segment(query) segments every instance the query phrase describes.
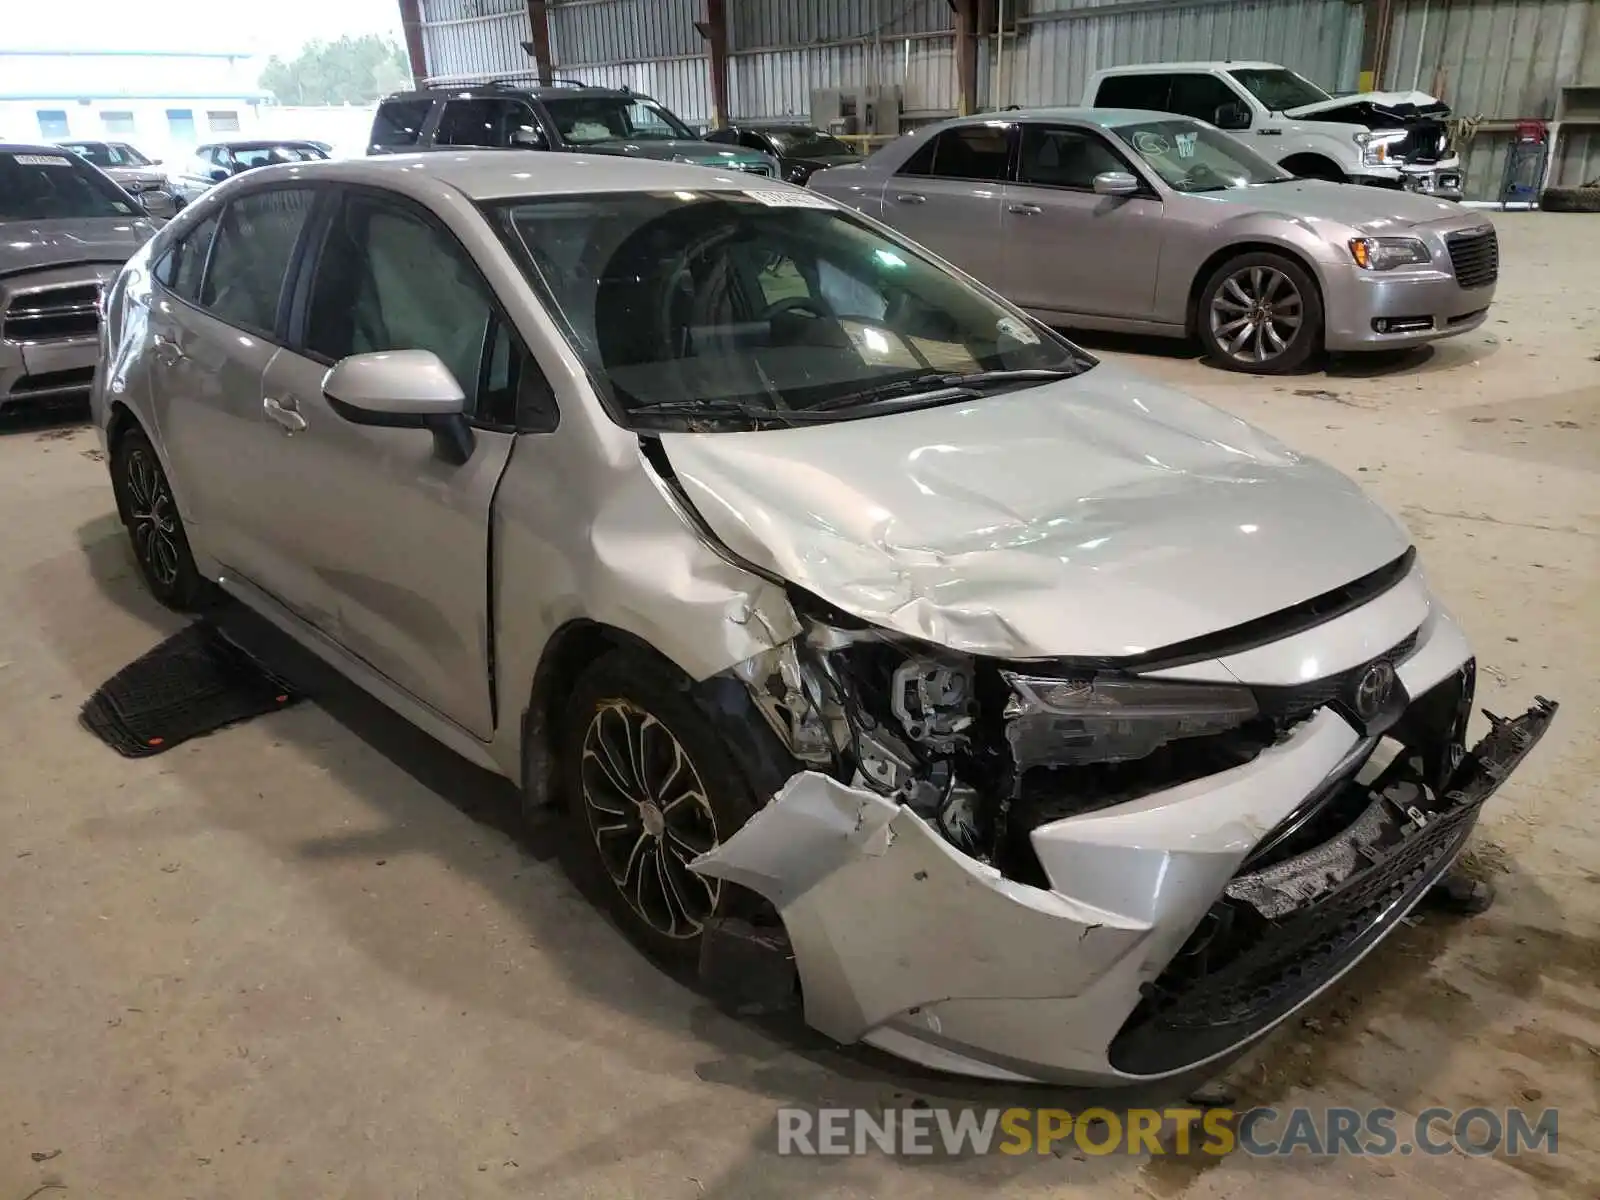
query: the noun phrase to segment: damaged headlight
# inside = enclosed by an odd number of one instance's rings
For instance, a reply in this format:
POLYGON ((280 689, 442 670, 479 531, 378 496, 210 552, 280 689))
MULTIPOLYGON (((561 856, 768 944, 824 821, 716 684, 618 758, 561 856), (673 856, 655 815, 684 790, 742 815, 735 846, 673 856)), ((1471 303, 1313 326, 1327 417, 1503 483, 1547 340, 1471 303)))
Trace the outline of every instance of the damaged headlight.
POLYGON ((1005 710, 1007 737, 1019 768, 1034 763, 1057 765, 1125 761, 1144 757, 1170 741, 1219 733, 1241 726, 1259 713, 1253 694, 1246 687, 1102 675, 1073 678, 1039 677, 1012 671, 1001 672, 1012 693, 1005 710))

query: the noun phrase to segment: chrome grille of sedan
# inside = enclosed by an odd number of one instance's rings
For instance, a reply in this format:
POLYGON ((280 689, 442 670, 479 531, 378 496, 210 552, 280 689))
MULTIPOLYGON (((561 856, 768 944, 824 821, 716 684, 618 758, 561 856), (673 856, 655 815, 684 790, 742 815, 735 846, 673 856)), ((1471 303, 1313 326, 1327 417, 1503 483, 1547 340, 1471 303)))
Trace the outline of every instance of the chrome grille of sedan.
POLYGON ((11 342, 45 342, 96 335, 98 328, 98 304, 100 285, 95 282, 54 286, 23 292, 13 296, 0 321, 0 340, 11 342))
POLYGON ((1453 233, 1446 236, 1446 242, 1452 265, 1459 286, 1465 289, 1482 287, 1494 283, 1498 275, 1498 250, 1497 235, 1493 228, 1453 233))

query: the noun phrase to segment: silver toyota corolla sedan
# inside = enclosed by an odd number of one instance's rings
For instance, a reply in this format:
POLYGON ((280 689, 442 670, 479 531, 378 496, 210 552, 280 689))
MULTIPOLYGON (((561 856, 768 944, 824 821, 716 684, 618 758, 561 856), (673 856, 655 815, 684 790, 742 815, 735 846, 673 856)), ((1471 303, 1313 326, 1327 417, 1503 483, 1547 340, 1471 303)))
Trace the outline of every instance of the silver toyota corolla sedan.
POLYGON ((1215 362, 1234 369, 1268 373, 1295 370, 1319 350, 1360 351, 1410 345, 1472 330, 1485 320, 1499 271, 1496 233, 1488 219, 1449 201, 1417 194, 1295 178, 1230 135, 1191 118, 1135 110, 1063 109, 1009 112, 942 123, 899 139, 862 163, 818 172, 808 185, 894 226, 1047 322, 1067 326, 1198 337, 1215 362))
POLYGON ((529 803, 564 807, 576 869, 652 953, 697 964, 708 987, 796 998, 817 1030, 938 1068, 1006 1079, 1130 1081, 1170 1075, 1223 1057, 1285 1019, 1375 946, 1456 858, 1486 799, 1544 731, 1554 707, 1543 701, 1466 750, 1474 664, 1461 630, 1430 592, 1405 530, 1344 477, 1215 409, 1099 361, 885 228, 815 193, 738 173, 612 157, 446 152, 255 170, 204 194, 128 264, 110 294, 95 407, 120 512, 148 586, 174 606, 202 604, 219 590, 249 605, 462 756, 521 783, 529 803))

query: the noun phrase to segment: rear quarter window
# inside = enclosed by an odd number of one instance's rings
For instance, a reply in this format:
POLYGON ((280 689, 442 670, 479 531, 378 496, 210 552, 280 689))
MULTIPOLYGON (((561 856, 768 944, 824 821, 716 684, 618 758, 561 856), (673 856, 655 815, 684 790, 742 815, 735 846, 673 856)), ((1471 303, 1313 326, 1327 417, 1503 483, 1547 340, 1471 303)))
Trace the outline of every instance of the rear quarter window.
POLYGON ((1169 98, 1172 76, 1160 74, 1131 74, 1106 78, 1101 81, 1093 103, 1098 107, 1137 109, 1155 111, 1169 111, 1169 98))
POLYGON ((412 100, 408 101, 388 101, 380 105, 375 115, 371 136, 371 146, 381 148, 397 148, 417 145, 432 108, 432 100, 412 100))

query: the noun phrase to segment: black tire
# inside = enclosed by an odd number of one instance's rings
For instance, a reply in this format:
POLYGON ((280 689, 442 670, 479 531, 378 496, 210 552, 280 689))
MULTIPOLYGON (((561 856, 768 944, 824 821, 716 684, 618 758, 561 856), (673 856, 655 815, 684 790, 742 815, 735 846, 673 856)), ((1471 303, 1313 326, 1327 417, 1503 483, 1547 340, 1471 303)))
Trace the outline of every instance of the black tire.
POLYGON ((1300 369, 1321 349, 1324 332, 1324 312, 1317 284, 1303 266, 1285 255, 1263 251, 1247 251, 1220 264, 1207 279, 1200 293, 1195 319, 1196 331, 1210 358, 1225 369, 1261 374, 1282 374, 1300 369), (1297 303, 1290 305, 1284 283, 1291 286, 1297 303), (1250 294, 1253 289, 1267 294, 1265 303, 1250 294), (1232 340, 1243 331, 1245 338, 1242 349, 1232 340), (1241 316, 1248 325, 1236 327, 1231 322, 1241 316), (1261 318, 1263 302, 1272 316, 1261 318), (1282 350, 1275 348, 1274 339, 1282 343, 1282 350), (1297 315, 1297 323, 1291 327, 1289 321, 1297 315), (1266 358, 1255 357, 1265 351, 1266 358))
POLYGON ((698 962, 703 924, 713 916, 742 915, 757 898, 725 882, 703 879, 687 869, 686 862, 742 828, 758 807, 750 786, 725 749, 722 738, 687 694, 688 679, 668 663, 641 652, 617 650, 604 655, 580 676, 560 721, 556 759, 567 822, 567 863, 581 889, 605 906, 630 939, 655 958, 680 967, 698 962), (633 764, 643 763, 647 794, 660 804, 630 802, 624 792, 637 787, 640 773, 633 764), (627 762, 600 760, 605 745, 635 747, 627 762), (641 741, 619 741, 619 734, 644 729, 641 741), (675 760, 674 744, 684 757, 675 760))
POLYGON ((1591 213, 1600 212, 1600 186, 1586 186, 1581 187, 1545 189, 1540 198, 1540 206, 1542 210, 1552 212, 1574 212, 1591 213))
POLYGON ((162 604, 179 611, 194 611, 210 606, 216 594, 212 584, 201 576, 196 565, 169 484, 152 444, 142 430, 130 429, 117 440, 112 457, 113 488, 120 515, 128 531, 135 558, 150 591, 162 604))
POLYGON ((1299 178, 1341 183, 1349 181, 1347 175, 1332 161, 1316 157, 1292 158, 1278 164, 1299 178))

